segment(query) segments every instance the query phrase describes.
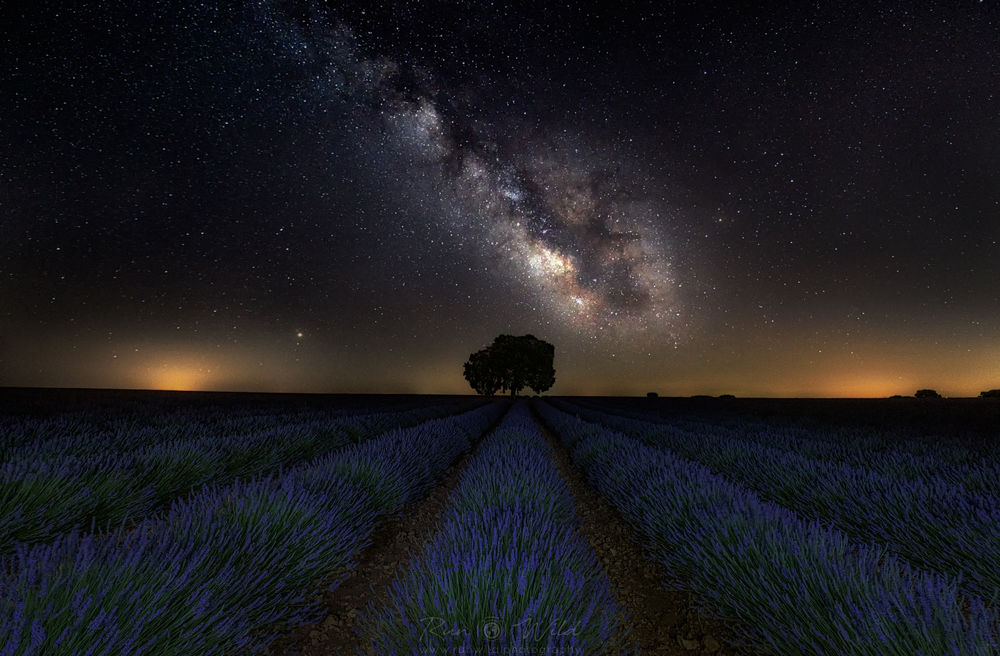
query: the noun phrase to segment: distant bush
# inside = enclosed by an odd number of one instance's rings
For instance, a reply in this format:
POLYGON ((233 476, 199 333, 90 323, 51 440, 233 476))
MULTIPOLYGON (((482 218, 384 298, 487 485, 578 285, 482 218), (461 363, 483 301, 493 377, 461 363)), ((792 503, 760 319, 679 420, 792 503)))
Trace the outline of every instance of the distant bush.
POLYGON ((724 399, 734 399, 736 395, 730 394, 722 394, 717 398, 724 399))
POLYGON ((647 398, 656 398, 659 396, 657 392, 647 392, 646 395, 647 398))
POLYGON ((984 391, 980 393, 980 397, 985 398, 1000 398, 1000 389, 991 389, 993 390, 984 391))
POLYGON ((920 389, 922 390, 917 390, 914 396, 917 398, 942 398, 940 394, 936 391, 932 389, 920 389))

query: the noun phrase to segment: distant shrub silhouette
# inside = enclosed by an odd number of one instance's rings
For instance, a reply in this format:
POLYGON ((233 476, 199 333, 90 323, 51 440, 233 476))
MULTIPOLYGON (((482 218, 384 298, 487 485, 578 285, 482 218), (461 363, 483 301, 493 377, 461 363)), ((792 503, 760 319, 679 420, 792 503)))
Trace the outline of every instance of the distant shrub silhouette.
POLYGON ((985 398, 1000 398, 1000 389, 993 389, 991 390, 984 391, 980 393, 980 397, 985 398))
POLYGON ((736 395, 730 394, 722 394, 717 398, 724 399, 734 399, 736 395))
POLYGON ((920 389, 922 390, 917 390, 914 396, 917 398, 942 398, 940 394, 936 391, 932 389, 920 389))
POLYGON ((647 392, 646 397, 649 398, 658 398, 658 396, 659 396, 657 392, 647 392))

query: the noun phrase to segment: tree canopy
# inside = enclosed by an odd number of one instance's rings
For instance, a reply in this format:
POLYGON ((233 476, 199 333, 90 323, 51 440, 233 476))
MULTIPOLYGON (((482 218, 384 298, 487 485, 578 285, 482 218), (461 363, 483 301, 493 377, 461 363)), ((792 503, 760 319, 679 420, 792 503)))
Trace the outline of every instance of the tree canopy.
POLYGON ((471 354, 464 366, 464 377, 478 394, 494 395, 498 390, 508 392, 515 397, 523 388, 528 387, 537 394, 549 389, 555 381, 555 372, 553 367, 554 351, 553 345, 529 334, 524 336, 498 335, 490 346, 471 354))

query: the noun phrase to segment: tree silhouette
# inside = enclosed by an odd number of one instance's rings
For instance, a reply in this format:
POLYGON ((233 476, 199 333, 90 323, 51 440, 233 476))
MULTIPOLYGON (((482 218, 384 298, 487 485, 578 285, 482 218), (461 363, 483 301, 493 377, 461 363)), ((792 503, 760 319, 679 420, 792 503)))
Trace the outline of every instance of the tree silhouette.
POLYGON ((941 395, 936 391, 932 389, 920 389, 922 390, 917 390, 914 396, 917 398, 941 398, 941 395))
POLYGON ((486 348, 472 354, 464 365, 464 376, 474 390, 481 395, 493 395, 501 386, 500 376, 491 363, 489 348, 486 348))
POLYGON ((553 366, 554 346, 529 334, 521 336, 503 335, 496 337, 491 345, 472 354, 464 365, 464 377, 478 394, 494 395, 498 390, 507 391, 514 397, 526 386, 537 393, 548 390, 556 380, 553 366))

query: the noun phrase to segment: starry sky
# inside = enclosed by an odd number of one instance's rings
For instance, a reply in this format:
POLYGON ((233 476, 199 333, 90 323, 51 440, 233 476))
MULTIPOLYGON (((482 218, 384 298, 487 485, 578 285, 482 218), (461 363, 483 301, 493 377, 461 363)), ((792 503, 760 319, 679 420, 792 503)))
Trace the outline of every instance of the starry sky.
POLYGON ((499 333, 532 334, 556 345, 554 393, 779 396, 888 396, 930 387, 952 397, 1000 387, 1000 13, 996 2, 861 2, 722 3, 709 0, 634 3, 462 2, 58 2, 43 0, 0 8, 0 385, 310 392, 469 393, 460 365, 499 333))

